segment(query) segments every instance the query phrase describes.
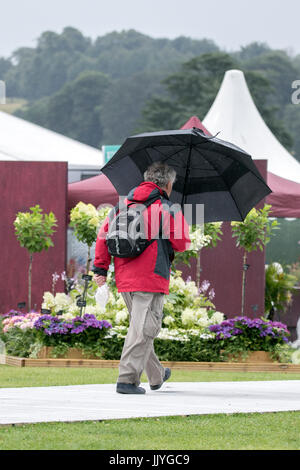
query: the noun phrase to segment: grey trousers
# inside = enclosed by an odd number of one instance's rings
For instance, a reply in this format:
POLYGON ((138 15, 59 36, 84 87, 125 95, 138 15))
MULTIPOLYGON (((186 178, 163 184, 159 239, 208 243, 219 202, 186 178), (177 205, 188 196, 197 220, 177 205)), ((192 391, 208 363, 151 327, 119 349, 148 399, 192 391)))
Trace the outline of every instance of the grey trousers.
POLYGON ((121 292, 129 312, 129 328, 126 336, 120 361, 118 382, 135 384, 137 387, 140 383, 140 379, 144 369, 150 385, 157 385, 162 383, 164 375, 164 368, 160 363, 154 351, 153 340, 158 335, 161 328, 163 313, 164 293, 136 292, 121 292))

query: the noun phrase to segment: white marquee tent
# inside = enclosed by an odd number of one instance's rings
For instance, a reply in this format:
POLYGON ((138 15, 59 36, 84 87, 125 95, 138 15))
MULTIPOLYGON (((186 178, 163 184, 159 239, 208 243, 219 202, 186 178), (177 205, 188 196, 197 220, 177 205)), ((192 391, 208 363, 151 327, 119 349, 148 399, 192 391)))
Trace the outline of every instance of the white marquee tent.
POLYGON ((280 143, 267 126, 255 105, 248 88, 243 72, 238 70, 229 70, 225 74, 222 84, 213 104, 203 121, 203 125, 214 135, 220 131, 219 138, 231 142, 235 144, 250 154, 253 159, 268 159, 268 171, 285 179, 300 183, 300 164, 280 143))
POLYGON ((64 136, 60 134, 6 113, 0 111, 0 160, 15 161, 68 161, 68 168, 100 169, 103 164, 103 155, 101 151, 97 149, 64 136))

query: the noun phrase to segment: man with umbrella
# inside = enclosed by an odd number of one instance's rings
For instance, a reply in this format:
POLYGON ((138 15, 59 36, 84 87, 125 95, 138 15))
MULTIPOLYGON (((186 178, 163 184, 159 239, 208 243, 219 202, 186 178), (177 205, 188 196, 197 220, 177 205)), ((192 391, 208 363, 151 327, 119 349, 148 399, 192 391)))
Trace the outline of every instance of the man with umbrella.
MULTIPOLYGON (((132 187, 136 187, 128 196, 127 201, 135 200, 143 202, 161 195, 171 210, 162 210, 163 220, 170 211, 170 232, 169 240, 158 240, 136 259, 122 260, 115 258, 115 268, 116 282, 125 299, 131 315, 131 323, 125 343, 121 361, 117 390, 126 393, 145 393, 138 385, 142 367, 145 368, 152 389, 158 389, 170 375, 170 370, 161 367, 152 349, 151 342, 158 333, 164 294, 168 293, 169 277, 169 256, 173 256, 170 246, 176 251, 184 251, 189 241, 188 235, 178 236, 173 229, 180 225, 185 227, 184 234, 188 233, 186 229, 186 219, 189 224, 199 223, 199 206, 206 208, 200 222, 235 221, 243 221, 249 211, 271 192, 249 154, 232 143, 208 135, 194 127, 190 129, 168 130, 141 134, 128 137, 120 148, 102 170, 120 194, 127 194, 132 187), (151 333, 151 341, 146 342, 143 336, 139 336, 142 327, 135 327, 138 321, 142 322, 147 334, 151 333), (176 205, 177 209, 171 209, 172 203, 176 205), (145 315, 149 311, 155 315, 145 315), (181 207, 184 212, 185 219, 182 214, 181 207), (143 175, 146 181, 142 183, 143 175), (135 347, 137 337, 139 342, 135 347)), ((98 286, 104 282, 110 259, 105 241, 97 241, 94 269, 98 286)), ((150 207, 157 208, 161 201, 155 201, 150 207)), ((107 222, 102 231, 102 236, 107 230, 107 222)))
MULTIPOLYGON (((143 219, 147 226, 147 237, 149 244, 138 256, 130 257, 121 257, 115 256, 114 260, 116 285, 123 297, 129 312, 130 324, 123 349, 119 367, 119 375, 117 383, 117 392, 127 394, 140 394, 145 393, 145 389, 139 386, 141 374, 145 370, 152 390, 158 390, 170 376, 171 370, 161 365, 154 351, 153 340, 160 332, 163 315, 164 295, 169 293, 170 268, 174 255, 174 251, 185 251, 189 246, 190 242, 188 225, 184 218, 180 206, 172 204, 169 199, 176 176, 175 170, 164 162, 157 161, 148 167, 144 174, 145 181, 130 191, 124 203, 130 205, 142 204, 146 207, 144 211, 143 219)), ((107 271, 111 260, 107 238, 109 231, 109 224, 112 219, 111 214, 102 226, 97 238, 93 270, 95 274, 95 279, 99 287, 105 283, 107 271)))

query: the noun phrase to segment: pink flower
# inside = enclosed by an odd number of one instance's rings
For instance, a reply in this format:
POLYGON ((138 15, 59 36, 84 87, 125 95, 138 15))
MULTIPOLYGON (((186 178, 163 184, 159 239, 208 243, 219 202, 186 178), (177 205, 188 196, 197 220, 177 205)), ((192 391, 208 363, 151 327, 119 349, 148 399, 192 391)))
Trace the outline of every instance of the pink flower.
POLYGON ((199 289, 199 291, 203 293, 206 292, 210 285, 210 282, 208 280, 204 280, 201 285, 199 289))

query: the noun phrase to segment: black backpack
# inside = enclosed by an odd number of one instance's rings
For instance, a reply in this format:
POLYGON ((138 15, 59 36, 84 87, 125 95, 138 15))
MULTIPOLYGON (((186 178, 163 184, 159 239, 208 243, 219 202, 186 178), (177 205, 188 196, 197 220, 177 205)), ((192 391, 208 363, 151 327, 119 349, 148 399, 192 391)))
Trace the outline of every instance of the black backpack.
MULTIPOLYGON (((162 197, 159 196, 141 204, 134 202, 128 204, 122 203, 121 208, 118 203, 109 214, 109 226, 106 238, 106 243, 111 256, 122 258, 131 258, 139 256, 155 239, 148 240, 145 236, 143 212, 154 202, 162 197)), ((159 236, 161 236, 161 221, 160 223, 159 236)))

